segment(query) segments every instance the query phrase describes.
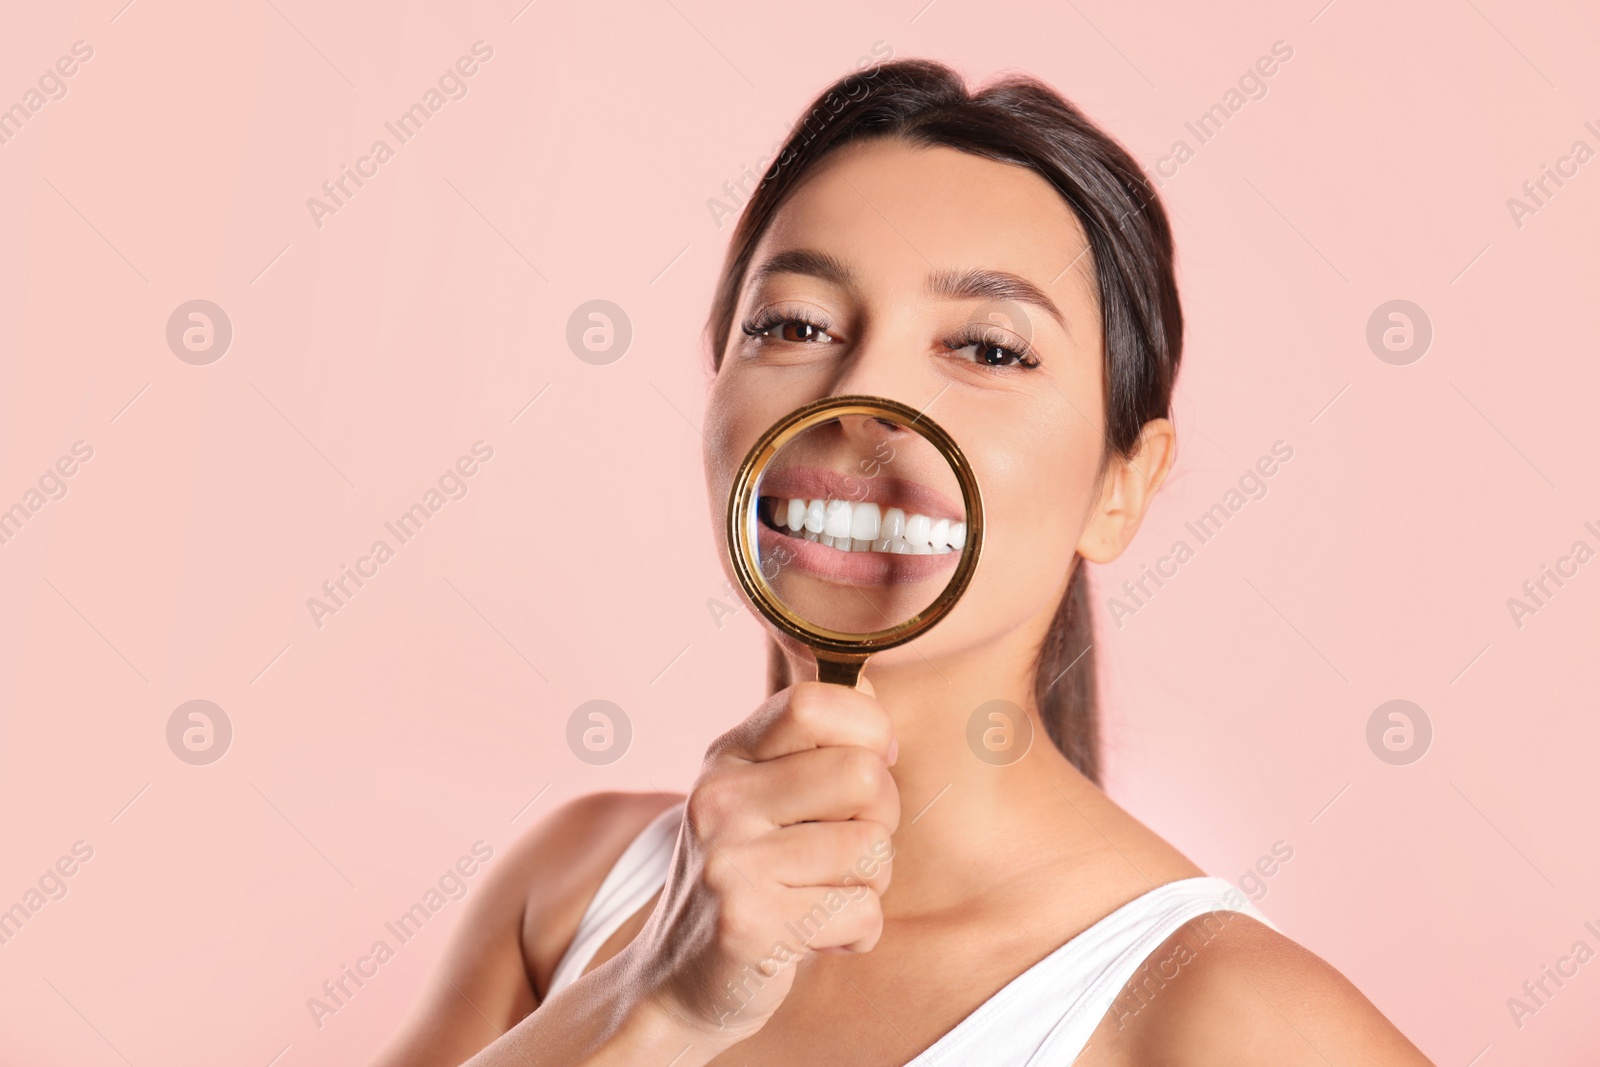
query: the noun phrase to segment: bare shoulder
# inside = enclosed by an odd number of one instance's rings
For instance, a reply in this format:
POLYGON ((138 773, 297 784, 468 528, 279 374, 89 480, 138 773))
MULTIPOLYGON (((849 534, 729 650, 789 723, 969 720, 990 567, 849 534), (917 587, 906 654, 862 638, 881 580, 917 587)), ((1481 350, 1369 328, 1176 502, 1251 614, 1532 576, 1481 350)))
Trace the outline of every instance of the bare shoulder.
POLYGON ((1150 955, 1126 986, 1091 1042, 1122 1050, 1128 1062, 1169 1064, 1175 1067, 1285 1067, 1351 1063, 1420 1067, 1431 1062, 1340 972, 1309 950, 1242 912, 1214 912, 1189 922, 1150 955))
POLYGON ((482 879, 469 896, 444 952, 396 1034, 372 1062, 372 1067, 429 1067, 465 1061, 535 1009, 558 961, 572 939, 588 905, 614 863, 642 828, 681 797, 658 793, 598 793, 577 797, 538 820, 485 866, 482 879))

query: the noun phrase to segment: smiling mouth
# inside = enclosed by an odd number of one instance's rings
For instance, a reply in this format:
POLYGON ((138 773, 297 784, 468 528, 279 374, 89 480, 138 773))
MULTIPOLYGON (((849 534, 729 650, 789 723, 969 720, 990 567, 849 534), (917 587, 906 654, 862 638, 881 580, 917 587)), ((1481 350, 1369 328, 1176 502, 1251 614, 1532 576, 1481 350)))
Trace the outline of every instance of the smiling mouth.
POLYGON ((967 523, 893 507, 885 508, 875 502, 863 502, 832 498, 788 498, 761 496, 758 513, 763 524, 778 533, 816 543, 843 552, 912 555, 938 555, 961 551, 966 541, 967 523))

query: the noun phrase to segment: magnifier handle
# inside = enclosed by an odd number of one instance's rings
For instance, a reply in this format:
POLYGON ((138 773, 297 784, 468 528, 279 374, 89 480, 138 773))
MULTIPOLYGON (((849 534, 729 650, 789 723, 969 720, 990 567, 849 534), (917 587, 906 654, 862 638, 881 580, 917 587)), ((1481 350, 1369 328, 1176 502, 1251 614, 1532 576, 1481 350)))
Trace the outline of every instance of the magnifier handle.
POLYGON ((817 681, 842 685, 852 688, 857 688, 867 655, 843 655, 815 652, 817 664, 817 681))

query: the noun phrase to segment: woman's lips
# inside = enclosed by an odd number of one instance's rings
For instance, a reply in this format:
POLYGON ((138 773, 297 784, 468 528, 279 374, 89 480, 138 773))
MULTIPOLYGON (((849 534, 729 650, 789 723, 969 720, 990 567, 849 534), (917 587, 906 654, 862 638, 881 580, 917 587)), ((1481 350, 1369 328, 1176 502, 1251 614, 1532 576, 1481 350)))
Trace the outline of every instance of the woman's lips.
POLYGON ((871 551, 844 551, 775 529, 763 522, 757 521, 757 541, 762 571, 768 585, 776 587, 776 581, 785 570, 792 568, 830 582, 855 585, 912 584, 953 569, 962 554, 957 551, 923 554, 906 554, 871 551))

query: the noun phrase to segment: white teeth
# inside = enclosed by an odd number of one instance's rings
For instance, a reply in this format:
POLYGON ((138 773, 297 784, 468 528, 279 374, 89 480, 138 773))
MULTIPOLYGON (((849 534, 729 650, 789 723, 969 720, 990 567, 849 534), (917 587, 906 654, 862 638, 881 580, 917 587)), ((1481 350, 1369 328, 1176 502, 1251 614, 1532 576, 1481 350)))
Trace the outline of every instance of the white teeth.
POLYGON ((966 538, 966 523, 914 513, 908 514, 901 508, 882 508, 876 503, 817 498, 813 499, 773 499, 769 513, 774 527, 788 530, 792 535, 845 552, 874 552, 894 554, 940 554, 963 549, 966 538))
POLYGON ((904 536, 906 517, 904 511, 899 508, 889 508, 883 513, 880 531, 880 537, 889 538, 898 538, 904 536))
POLYGON ((930 534, 932 522, 926 515, 914 514, 907 518, 904 536, 906 540, 914 546, 931 546, 930 534))
POLYGON ((878 539, 880 533, 880 509, 876 503, 865 502, 855 505, 852 516, 850 534, 853 539, 870 541, 878 539))
POLYGON ((824 533, 835 538, 850 538, 852 529, 852 509, 849 502, 840 500, 829 500, 825 506, 825 518, 824 533))

